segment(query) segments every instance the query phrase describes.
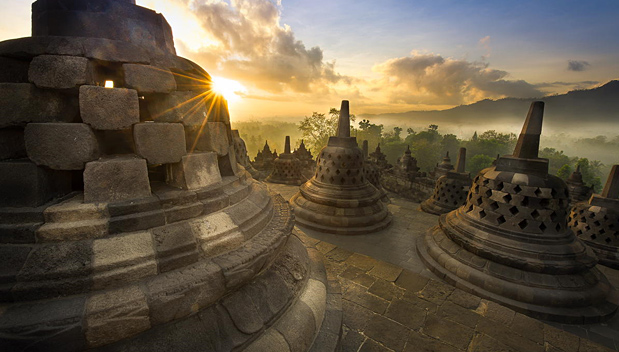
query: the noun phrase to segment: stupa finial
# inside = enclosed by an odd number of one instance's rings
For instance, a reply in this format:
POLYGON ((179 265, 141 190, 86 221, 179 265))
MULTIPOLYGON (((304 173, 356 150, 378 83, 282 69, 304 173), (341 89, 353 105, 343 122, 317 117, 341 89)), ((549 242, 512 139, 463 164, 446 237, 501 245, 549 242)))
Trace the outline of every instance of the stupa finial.
POLYGON ((456 165, 456 169, 455 171, 459 173, 463 173, 465 172, 466 152, 466 148, 461 147, 463 148, 460 148, 456 165))
POLYGON ((290 136, 286 136, 285 141, 285 147, 284 152, 285 154, 289 154, 291 153, 290 140, 290 136))
POLYGON ((362 148, 363 154, 364 159, 367 159, 369 154, 369 145, 367 140, 363 140, 362 148))
POLYGON ((349 100, 342 100, 341 105, 339 120, 338 127, 337 137, 350 137, 350 123, 349 104, 349 100))
POLYGON ((540 101, 536 101, 532 103, 518 140, 516 147, 513 154, 514 157, 526 159, 537 159, 538 157, 540 137, 542 128, 544 106, 544 102, 540 101))
POLYGON ((619 199, 619 165, 613 165, 610 173, 601 195, 606 198, 619 199))

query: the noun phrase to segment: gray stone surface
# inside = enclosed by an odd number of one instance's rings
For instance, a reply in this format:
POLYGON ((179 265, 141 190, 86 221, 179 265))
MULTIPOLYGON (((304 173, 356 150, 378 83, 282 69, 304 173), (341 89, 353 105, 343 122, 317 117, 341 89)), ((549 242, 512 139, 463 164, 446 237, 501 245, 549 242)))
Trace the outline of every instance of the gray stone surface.
POLYGON ((206 153, 194 153, 183 156, 181 162, 167 165, 167 183, 175 187, 192 190, 202 188, 221 182, 221 177, 218 166, 216 153, 212 152, 206 153))
POLYGON ((191 226, 188 222, 180 222, 156 228, 152 230, 154 242, 156 247, 158 268, 160 272, 166 272, 172 270, 178 269, 196 262, 199 258, 199 254, 196 241, 191 226))
POLYGON ((229 127, 220 122, 207 122, 203 125, 197 126, 187 126, 185 129, 187 146, 187 150, 210 151, 216 152, 220 156, 227 155, 229 148, 228 131, 229 127))
POLYGON ((205 105, 200 92, 191 91, 185 92, 178 91, 167 94, 145 98, 147 108, 153 120, 159 122, 181 122, 187 126, 201 125, 206 117, 205 105))
POLYGON ((186 154, 185 143, 185 137, 183 125, 179 123, 158 123, 148 122, 135 124, 133 128, 133 133, 137 154, 146 159, 149 164, 167 164, 180 162, 182 157, 186 154))
POLYGON ((42 55, 34 58, 30 63, 28 75, 30 81, 40 88, 64 89, 73 88, 80 85, 91 83, 93 78, 88 69, 88 59, 83 57, 52 55, 42 55))
POLYGON ((43 165, 55 170, 79 170, 83 169, 85 163, 99 158, 99 152, 97 140, 92 130, 88 125, 79 123, 31 123, 26 126, 24 133, 25 143, 28 156, 32 161, 39 165, 43 165))
POLYGON ((176 90, 176 83, 174 77, 170 71, 149 65, 125 64, 123 66, 125 82, 126 87, 137 90, 138 94, 163 93, 168 93, 176 90))
POLYGON ((118 62, 141 63, 147 64, 150 63, 150 58, 144 50, 132 44, 116 40, 112 40, 101 38, 84 38, 82 43, 84 55, 89 58, 105 61, 118 62))
POLYGON ((83 122, 91 125, 94 129, 103 130, 121 130, 129 127, 139 122, 139 105, 137 92, 135 90, 123 88, 107 88, 95 86, 88 86, 84 85, 79 88, 79 100, 80 114, 83 122))
POLYGON ((0 162, 0 207, 37 207, 53 199, 68 194, 71 190, 72 177, 70 173, 66 171, 51 170, 37 165, 29 161, 23 160, 9 160, 0 162))
POLYGON ((146 162, 144 159, 129 156, 103 159, 87 163, 84 172, 84 202, 112 202, 138 198, 149 197, 151 193, 146 162))
POLYGON ((26 152, 24 138, 24 130, 18 127, 16 128, 4 128, 0 129, 0 160, 13 159, 23 158, 26 157, 26 152))
POLYGON ((29 62, 25 60, 15 59, 17 58, 0 57, 0 65, 3 69, 0 72, 0 82, 13 83, 28 83, 28 78, 29 62))
POLYGON ((22 126, 30 122, 73 122, 78 120, 79 113, 77 101, 74 97, 61 94, 53 91, 38 89, 33 84, 27 83, 0 83, 0 128, 8 126, 22 126))

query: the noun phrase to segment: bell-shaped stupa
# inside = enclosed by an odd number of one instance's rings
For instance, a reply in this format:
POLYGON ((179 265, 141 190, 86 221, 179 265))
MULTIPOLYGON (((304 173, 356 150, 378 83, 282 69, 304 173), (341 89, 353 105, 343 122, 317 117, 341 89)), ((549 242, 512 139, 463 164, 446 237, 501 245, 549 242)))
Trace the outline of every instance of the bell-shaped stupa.
POLYGON ((589 200, 593 192, 592 188, 584 184, 583 179, 582 173, 580 171, 580 166, 581 165, 577 164, 575 171, 570 174, 566 181, 569 193, 570 204, 573 205, 581 201, 589 200))
POLYGON ((417 165, 417 159, 413 157, 410 149, 410 145, 407 145, 407 147, 403 154, 398 160, 398 172, 400 176, 406 179, 411 180, 418 176, 419 176, 419 172, 420 168, 417 165))
POLYGON ((381 151, 380 144, 378 144, 374 152, 370 153, 369 154, 369 159, 382 171, 392 168, 392 165, 388 163, 387 158, 386 160, 386 155, 381 151))
POLYGON ((537 158, 542 124, 544 102, 533 102, 513 154, 500 157, 495 165, 483 170, 475 177, 465 205, 439 218, 439 225, 431 229, 419 240, 417 248, 419 255, 429 268, 441 278, 457 287, 534 317, 568 323, 584 323, 600 321, 614 314, 618 306, 608 301, 611 287, 605 276, 595 267, 597 260, 594 254, 567 226, 568 191, 564 181, 548 173, 548 159, 537 158))
POLYGON ((369 150, 368 141, 364 140, 362 145, 362 149, 364 161, 364 173, 366 178, 372 185, 378 189, 381 194, 381 200, 384 202, 389 203, 390 201, 386 191, 381 183, 381 170, 374 162, 369 159, 369 150))
POLYGON ((465 204, 468 193, 472 182, 469 173, 465 172, 465 168, 466 148, 460 148, 455 170, 448 171, 445 175, 441 176, 436 182, 434 192, 430 198, 421 203, 421 209, 426 212, 438 215, 450 212, 465 204))
POLYGON ((569 220, 569 225, 576 235, 592 248, 600 260, 600 264, 617 269, 619 269, 619 165, 614 165, 611 170, 609 177, 601 194, 595 194, 591 196, 589 200, 577 203, 571 209, 569 220))
POLYGON ((434 170, 434 178, 437 179, 445 175, 450 171, 454 169, 454 167, 451 163, 451 160, 449 155, 449 151, 447 151, 445 156, 439 165, 438 163, 434 170))
POLYGON ((314 230, 331 233, 349 235, 369 233, 383 229, 389 225, 392 217, 384 204, 380 200, 381 194, 364 176, 364 160, 362 151, 358 146, 355 137, 350 137, 349 101, 343 100, 341 107, 337 135, 329 138, 328 145, 322 149, 318 155, 316 173, 310 180, 301 186, 299 192, 291 199, 298 224, 314 230))
POLYGON ((285 142, 285 147, 284 152, 279 155, 273 162, 273 172, 264 180, 268 182, 293 185, 300 185, 308 180, 304 175, 303 177, 301 163, 291 151, 290 144, 290 137, 286 135, 285 142))
MULTIPOLYGON (((276 340, 283 349, 309 351, 314 341, 325 343, 319 336, 326 310, 327 282, 322 265, 291 232, 295 221, 289 204, 237 166, 226 100, 211 90, 211 78, 200 66, 175 54, 171 29, 163 15, 125 0, 58 1, 38 0, 32 4, 32 37, 0 42, 0 189, 0 351, 217 351, 264 350, 276 340)), ((334 343, 314 346, 313 350, 334 349, 334 343)))

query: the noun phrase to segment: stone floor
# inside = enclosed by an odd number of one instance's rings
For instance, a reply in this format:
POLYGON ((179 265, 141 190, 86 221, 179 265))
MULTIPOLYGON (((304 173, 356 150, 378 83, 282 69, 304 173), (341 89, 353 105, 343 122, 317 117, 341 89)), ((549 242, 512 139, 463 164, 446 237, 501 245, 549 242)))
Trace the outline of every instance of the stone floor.
MULTIPOLYGON (((415 251, 415 240, 437 221, 437 216, 421 212, 418 204, 390 194, 391 200, 389 207, 394 216, 393 224, 385 230, 370 235, 352 236, 338 236, 297 228, 298 235, 307 246, 315 248, 325 256, 329 280, 337 279, 341 284, 343 303, 343 351, 528 351, 561 351, 570 352, 619 350, 619 314, 606 323, 583 325, 571 325, 543 322, 533 319, 492 302, 469 294, 443 283, 422 265, 415 251)), ((296 193, 298 187, 268 183, 270 189, 281 194, 287 199, 296 193)), ((619 271, 599 266, 615 287, 619 287, 619 271)), ((619 294, 612 298, 619 303, 619 294)))

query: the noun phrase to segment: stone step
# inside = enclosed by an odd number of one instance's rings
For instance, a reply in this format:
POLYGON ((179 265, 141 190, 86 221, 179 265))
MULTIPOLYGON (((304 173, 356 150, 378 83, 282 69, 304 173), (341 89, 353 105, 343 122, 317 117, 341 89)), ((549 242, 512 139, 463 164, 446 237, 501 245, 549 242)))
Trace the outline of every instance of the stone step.
POLYGON ((107 204, 103 203, 83 203, 83 195, 79 194, 65 201, 55 205, 53 205, 45 209, 44 214, 45 221, 48 223, 67 223, 88 220, 108 219, 109 215, 107 209, 107 204))
POLYGON ((36 232, 37 238, 44 241, 52 241, 79 240, 104 237, 108 234, 108 218, 103 218, 101 219, 87 219, 78 221, 66 222, 56 222, 46 223, 39 228, 36 232))

